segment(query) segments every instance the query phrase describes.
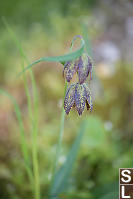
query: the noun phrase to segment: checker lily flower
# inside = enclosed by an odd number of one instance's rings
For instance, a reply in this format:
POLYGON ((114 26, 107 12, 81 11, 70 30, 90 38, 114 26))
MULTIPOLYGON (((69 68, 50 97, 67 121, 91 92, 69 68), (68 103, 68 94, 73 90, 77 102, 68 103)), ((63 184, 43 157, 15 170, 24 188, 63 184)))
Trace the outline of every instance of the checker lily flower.
POLYGON ((64 66, 63 75, 65 75, 67 81, 70 82, 70 81, 75 73, 77 72, 78 73, 79 81, 80 84, 84 83, 84 82, 88 76, 90 72, 90 76, 91 76, 92 70, 92 61, 90 57, 89 57, 87 53, 83 53, 78 59, 74 61, 70 61, 66 62, 64 66))
POLYGON ((81 84, 79 83, 73 83, 75 84, 71 84, 69 88, 67 89, 65 98, 64 103, 64 107, 66 114, 70 114, 69 113, 71 109, 71 108, 76 106, 77 111, 79 115, 83 115, 82 114, 84 110, 85 106, 86 103, 87 110, 88 110, 92 111, 93 105, 92 106, 91 94, 89 89, 86 83, 81 84))

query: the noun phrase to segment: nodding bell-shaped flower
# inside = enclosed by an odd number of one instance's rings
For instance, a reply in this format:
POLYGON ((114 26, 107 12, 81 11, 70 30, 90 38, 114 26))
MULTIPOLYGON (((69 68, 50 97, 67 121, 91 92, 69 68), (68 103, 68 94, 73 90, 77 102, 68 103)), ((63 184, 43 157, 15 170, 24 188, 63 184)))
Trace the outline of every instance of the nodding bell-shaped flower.
POLYGON ((77 63, 77 61, 69 61, 65 63, 63 73, 63 77, 65 75, 67 82, 71 82, 69 81, 71 80, 73 76, 76 72, 78 68, 77 63))
POLYGON ((70 81, 75 73, 77 72, 78 73, 79 81, 80 84, 84 83, 84 82, 88 76, 90 72, 90 76, 91 76, 92 68, 92 61, 90 57, 89 57, 87 53, 83 53, 78 59, 74 61, 70 61, 66 62, 64 66, 63 75, 65 75, 67 81, 70 82, 70 81))
POLYGON ((91 72, 92 74, 92 61, 90 57, 89 57, 87 53, 83 53, 82 56, 79 57, 78 64, 78 75, 80 84, 81 84, 85 81, 89 74, 90 74, 90 80, 92 76, 91 72))
POLYGON ((87 110, 93 111, 92 110, 93 106, 92 103, 90 91, 86 83, 81 84, 79 83, 73 83, 75 84, 71 84, 69 88, 67 89, 65 98, 64 103, 64 107, 66 114, 70 114, 69 113, 71 109, 71 108, 76 106, 76 108, 78 112, 79 115, 83 115, 82 114, 84 110, 85 106, 86 103, 87 110))

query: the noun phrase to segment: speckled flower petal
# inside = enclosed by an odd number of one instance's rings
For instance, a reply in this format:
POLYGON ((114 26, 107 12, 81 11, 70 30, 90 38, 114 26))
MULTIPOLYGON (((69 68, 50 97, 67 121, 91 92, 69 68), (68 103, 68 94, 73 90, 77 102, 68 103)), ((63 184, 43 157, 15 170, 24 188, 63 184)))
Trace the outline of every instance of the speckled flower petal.
POLYGON ((86 100, 85 89, 83 85, 84 84, 81 84, 77 83, 75 87, 75 98, 76 108, 78 112, 79 115, 82 115, 82 113, 84 110, 86 100))
POLYGON ((70 62, 66 62, 66 64, 64 66, 63 75, 65 75, 67 81, 68 81, 69 83, 72 78, 74 74, 75 72, 76 74, 77 68, 77 64, 76 63, 78 62, 74 61, 68 61, 70 62))
POLYGON ((85 53, 83 53, 82 56, 81 55, 78 61, 78 71, 79 81, 81 85, 84 81, 85 81, 89 74, 90 72, 91 74, 92 68, 92 64, 91 60, 87 54, 85 53))
POLYGON ((86 102, 87 110, 88 110, 92 111, 93 107, 92 101, 91 94, 89 87, 88 88, 87 84, 83 83, 85 84, 83 84, 85 89, 86 95, 86 102))
POLYGON ((64 107, 66 114, 70 114, 69 113, 71 109, 74 105, 75 101, 75 84, 73 84, 67 89, 65 98, 64 103, 64 107))

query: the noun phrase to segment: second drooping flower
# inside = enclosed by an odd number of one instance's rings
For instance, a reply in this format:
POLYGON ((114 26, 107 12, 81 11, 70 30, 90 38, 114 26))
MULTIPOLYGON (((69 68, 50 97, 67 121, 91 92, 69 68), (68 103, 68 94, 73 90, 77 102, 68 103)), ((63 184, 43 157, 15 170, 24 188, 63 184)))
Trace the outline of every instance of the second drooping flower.
POLYGON ((93 105, 92 106, 91 94, 89 89, 86 83, 81 84, 77 83, 73 83, 75 84, 71 84, 69 88, 67 89, 65 98, 64 103, 64 107, 66 114, 70 114, 69 113, 71 109, 71 108, 76 106, 76 108, 78 112, 79 115, 83 115, 82 114, 84 110, 85 106, 86 103, 87 110, 88 110, 92 111, 93 105))
POLYGON ((82 56, 80 56, 77 60, 71 61, 66 62, 64 66, 63 74, 65 75, 67 81, 70 82, 70 81, 75 73, 77 72, 78 74, 79 82, 80 84, 84 83, 84 82, 90 73, 90 77, 91 76, 92 70, 92 61, 90 57, 89 57, 87 53, 83 53, 82 56))

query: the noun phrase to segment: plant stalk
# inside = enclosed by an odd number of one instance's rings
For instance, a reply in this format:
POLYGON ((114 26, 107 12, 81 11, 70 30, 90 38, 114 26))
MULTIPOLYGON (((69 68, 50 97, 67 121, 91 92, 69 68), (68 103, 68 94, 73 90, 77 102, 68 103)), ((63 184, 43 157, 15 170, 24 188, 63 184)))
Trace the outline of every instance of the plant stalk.
MULTIPOLYGON (((54 164, 52 178, 52 184, 56 173, 56 172, 58 164, 61 151, 62 142, 63 138, 64 129, 65 115, 64 107, 62 107, 61 119, 60 126, 59 137, 57 146, 56 151, 55 159, 54 164)), ((64 97, 65 99, 65 95, 68 84, 66 80, 65 85, 64 93, 64 97)))

